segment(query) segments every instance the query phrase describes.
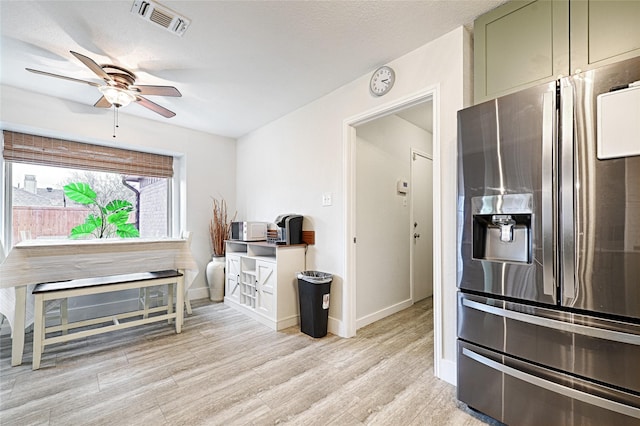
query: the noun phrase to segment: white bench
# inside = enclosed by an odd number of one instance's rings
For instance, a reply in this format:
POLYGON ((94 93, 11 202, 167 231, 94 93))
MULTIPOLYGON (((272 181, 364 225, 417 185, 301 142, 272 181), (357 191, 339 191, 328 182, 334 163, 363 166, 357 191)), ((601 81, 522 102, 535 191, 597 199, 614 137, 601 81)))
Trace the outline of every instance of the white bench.
POLYGON ((45 346, 130 327, 166 320, 170 323, 174 320, 176 333, 180 333, 183 321, 184 311, 184 276, 182 272, 174 270, 138 273, 46 283, 37 284, 33 291, 35 306, 33 345, 33 370, 39 369, 42 355, 45 346), (141 289, 159 285, 168 285, 168 298, 167 305, 135 311, 104 317, 70 323, 64 322, 59 326, 46 327, 44 306, 47 301, 71 297, 104 293, 132 289, 141 289), (85 330, 67 333, 67 331, 86 326, 96 326, 85 330), (176 294, 175 313, 173 307, 174 285, 177 285, 176 294), (47 337, 47 333, 57 332, 62 331, 62 335, 47 337), (142 316, 142 318, 123 322, 119 320, 142 316), (149 316, 149 313, 165 312, 164 314, 149 316))

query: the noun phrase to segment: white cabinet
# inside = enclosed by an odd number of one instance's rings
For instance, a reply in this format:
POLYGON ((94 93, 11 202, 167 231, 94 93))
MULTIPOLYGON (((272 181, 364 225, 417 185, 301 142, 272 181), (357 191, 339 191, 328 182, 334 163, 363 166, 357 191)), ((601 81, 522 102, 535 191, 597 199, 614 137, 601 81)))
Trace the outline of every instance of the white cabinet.
POLYGON ((306 245, 284 246, 278 246, 262 242, 248 242, 226 241, 227 270, 225 303, 275 330, 280 330, 298 324, 299 320, 297 292, 297 280, 296 273, 305 270, 305 259, 306 245))
POLYGON ((240 256, 232 253, 226 253, 225 285, 225 300, 232 300, 239 303, 240 297, 240 256))
POLYGON ((262 260, 256 261, 256 289, 257 293, 256 306, 256 310, 262 314, 267 316, 272 317, 276 306, 275 300, 277 285, 277 270, 276 263, 262 260))

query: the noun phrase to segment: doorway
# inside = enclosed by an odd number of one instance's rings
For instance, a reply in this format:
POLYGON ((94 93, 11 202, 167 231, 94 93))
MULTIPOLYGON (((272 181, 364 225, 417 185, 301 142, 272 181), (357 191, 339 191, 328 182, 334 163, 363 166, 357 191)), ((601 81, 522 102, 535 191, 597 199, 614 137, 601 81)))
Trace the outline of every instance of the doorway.
POLYGON ((434 373, 437 377, 441 377, 444 325, 442 319, 444 309, 443 302, 443 273, 441 265, 442 261, 442 218, 440 207, 442 200, 441 155, 440 112, 441 102, 438 86, 432 86, 408 96, 381 105, 344 120, 343 124, 345 168, 344 173, 345 197, 345 283, 342 295, 344 317, 341 332, 345 337, 355 336, 357 328, 356 303, 357 299, 356 252, 357 239, 356 230, 356 144, 357 136, 356 127, 373 120, 429 101, 433 107, 430 121, 433 126, 432 155, 433 161, 433 265, 433 319, 434 373))
POLYGON ((433 185, 431 157, 433 138, 433 102, 429 99, 416 104, 381 115, 365 123, 355 126, 355 233, 357 237, 355 256, 356 289, 355 293, 356 329, 364 326, 411 306, 414 302, 433 295, 432 189, 433 185))

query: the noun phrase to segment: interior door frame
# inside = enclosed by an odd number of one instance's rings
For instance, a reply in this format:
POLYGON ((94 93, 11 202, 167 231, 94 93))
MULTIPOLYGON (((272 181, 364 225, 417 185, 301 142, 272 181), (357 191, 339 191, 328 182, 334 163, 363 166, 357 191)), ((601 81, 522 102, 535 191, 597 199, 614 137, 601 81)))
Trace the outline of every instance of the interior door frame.
POLYGON ((441 152, 440 129, 440 87, 436 85, 399 99, 394 100, 343 120, 343 139, 344 159, 343 189, 345 196, 344 216, 345 230, 344 250, 345 254, 345 280, 343 288, 342 298, 344 317, 343 327, 340 331, 344 336, 351 337, 356 335, 356 231, 356 127, 387 115, 394 114, 402 110, 430 100, 433 104, 433 143, 432 147, 433 167, 433 258, 434 262, 433 269, 434 369, 435 376, 440 377, 440 362, 443 353, 442 294, 441 246, 442 248, 441 211, 437 206, 441 206, 441 152))

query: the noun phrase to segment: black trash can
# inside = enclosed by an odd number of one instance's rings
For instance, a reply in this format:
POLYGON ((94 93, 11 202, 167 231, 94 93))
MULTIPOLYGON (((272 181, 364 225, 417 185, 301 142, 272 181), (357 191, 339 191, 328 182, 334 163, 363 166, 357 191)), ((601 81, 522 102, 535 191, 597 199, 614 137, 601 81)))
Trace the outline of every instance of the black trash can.
POLYGON ((300 312, 300 327, 302 332, 312 337, 317 338, 325 336, 327 332, 330 293, 330 289, 332 281, 332 275, 327 273, 315 271, 305 271, 298 274, 298 289, 300 312))

